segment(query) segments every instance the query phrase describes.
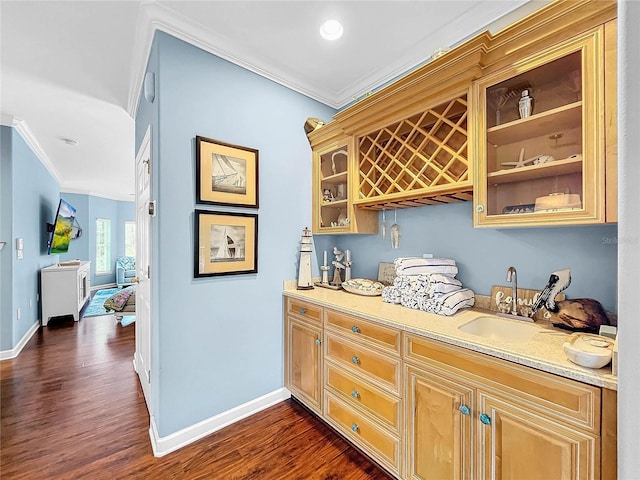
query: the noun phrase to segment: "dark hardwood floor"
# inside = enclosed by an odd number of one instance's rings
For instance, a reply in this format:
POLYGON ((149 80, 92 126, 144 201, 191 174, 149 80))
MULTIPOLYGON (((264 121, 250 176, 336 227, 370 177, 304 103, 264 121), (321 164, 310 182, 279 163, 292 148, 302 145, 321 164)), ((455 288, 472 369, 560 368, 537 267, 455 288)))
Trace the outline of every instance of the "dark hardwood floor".
POLYGON ((342 480, 387 479, 391 478, 296 402, 288 400, 228 427, 184 448, 160 458, 153 457, 149 437, 149 417, 132 363, 134 348, 134 325, 123 327, 116 323, 113 316, 84 318, 77 323, 70 319, 53 320, 35 334, 17 358, 0 362, 1 385, 0 392, 1 421, 0 426, 0 476, 1 480, 78 479, 207 479, 241 480, 300 479, 342 480))

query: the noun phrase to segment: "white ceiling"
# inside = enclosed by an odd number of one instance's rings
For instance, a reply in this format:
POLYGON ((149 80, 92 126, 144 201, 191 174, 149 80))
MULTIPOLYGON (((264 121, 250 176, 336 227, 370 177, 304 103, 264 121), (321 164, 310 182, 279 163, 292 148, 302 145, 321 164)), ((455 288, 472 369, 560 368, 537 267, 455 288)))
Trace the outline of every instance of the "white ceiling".
POLYGON ((313 1, 26 1, 0 0, 0 108, 3 123, 17 127, 60 183, 62 192, 82 193, 131 201, 134 189, 134 119, 140 87, 154 30, 160 29, 335 108, 341 108, 366 93, 430 59, 436 49, 455 45, 491 25, 492 32, 546 4, 549 0, 313 1), (318 35, 319 25, 328 18, 340 19, 346 31, 341 39, 329 43, 318 35), (79 146, 66 145, 62 138, 78 140, 79 146))

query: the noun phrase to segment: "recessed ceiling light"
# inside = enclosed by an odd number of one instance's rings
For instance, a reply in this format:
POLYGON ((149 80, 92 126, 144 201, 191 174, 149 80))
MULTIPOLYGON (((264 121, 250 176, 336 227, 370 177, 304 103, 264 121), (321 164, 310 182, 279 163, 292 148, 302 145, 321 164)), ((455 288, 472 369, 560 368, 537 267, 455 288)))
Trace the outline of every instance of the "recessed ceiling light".
POLYGON ((79 142, 76 140, 68 138, 61 138, 61 141, 68 145, 75 146, 79 145, 79 142))
POLYGON ((329 40, 335 40, 341 37, 343 33, 343 27, 341 23, 337 20, 331 19, 323 23, 320 28, 320 33, 323 38, 329 40))

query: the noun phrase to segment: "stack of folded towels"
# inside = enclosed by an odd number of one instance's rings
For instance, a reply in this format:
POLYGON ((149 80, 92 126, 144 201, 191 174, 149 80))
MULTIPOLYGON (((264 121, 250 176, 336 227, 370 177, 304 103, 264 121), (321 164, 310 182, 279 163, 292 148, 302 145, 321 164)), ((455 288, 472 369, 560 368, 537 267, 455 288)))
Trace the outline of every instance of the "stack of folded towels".
POLYGON ((463 287, 461 282, 455 278, 458 272, 455 260, 440 258, 397 258, 394 262, 396 269, 396 276, 392 286, 385 287, 382 291, 382 298, 384 302, 399 304, 409 308, 416 309, 447 316, 455 314, 460 308, 470 307, 474 306, 474 292, 469 289, 463 287))

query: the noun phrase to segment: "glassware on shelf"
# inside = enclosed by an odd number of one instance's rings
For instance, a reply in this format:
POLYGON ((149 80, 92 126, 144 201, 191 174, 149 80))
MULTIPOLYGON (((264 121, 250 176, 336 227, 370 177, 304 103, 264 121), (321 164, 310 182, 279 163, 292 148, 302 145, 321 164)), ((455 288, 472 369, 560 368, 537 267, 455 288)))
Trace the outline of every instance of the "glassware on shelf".
POLYGON ((392 249, 396 249, 399 248, 400 234, 400 228, 398 224, 397 223, 397 211, 394 211, 394 223, 391 227, 390 229, 390 233, 391 243, 392 249))
POLYGON ((496 87, 488 91, 487 100, 489 105, 495 112, 495 124, 496 126, 501 124, 501 110, 508 102, 519 93, 515 90, 504 87, 496 87))
POLYGON ((387 225, 385 215, 385 209, 383 209, 382 212, 382 221, 380 225, 380 229, 381 237, 384 241, 386 239, 387 225))
POLYGON ((575 101, 580 101, 582 96, 582 75, 580 69, 569 72, 566 76, 565 85, 568 90, 575 96, 575 101))

